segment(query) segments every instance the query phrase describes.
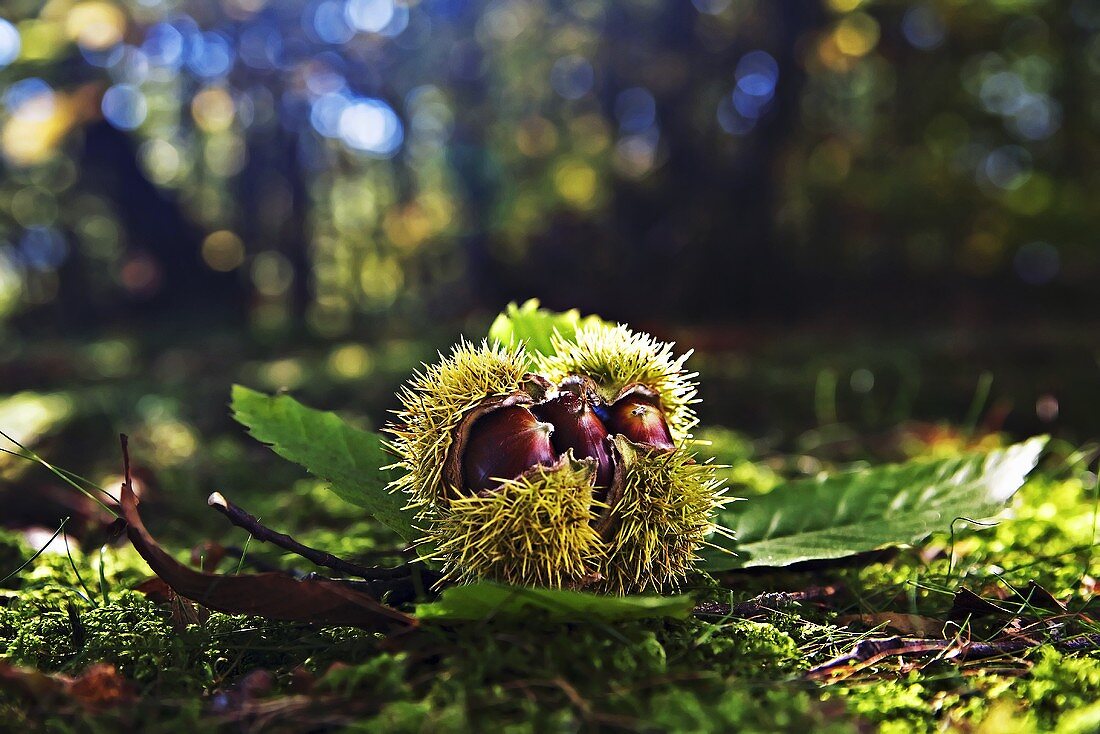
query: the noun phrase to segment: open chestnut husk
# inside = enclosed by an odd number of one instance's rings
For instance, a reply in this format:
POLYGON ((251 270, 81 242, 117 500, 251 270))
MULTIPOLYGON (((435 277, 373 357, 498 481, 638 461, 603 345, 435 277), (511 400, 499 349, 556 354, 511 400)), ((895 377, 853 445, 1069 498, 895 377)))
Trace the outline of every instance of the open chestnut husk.
POLYGON ((696 463, 688 442, 694 419, 695 374, 684 371, 685 356, 675 356, 670 345, 620 326, 592 322, 565 336, 554 334, 551 352, 534 353, 523 346, 463 342, 412 378, 399 395, 402 405, 388 429, 401 473, 392 483, 393 490, 407 493, 425 532, 424 547, 442 563, 447 580, 463 582, 487 579, 528 586, 579 588, 618 594, 663 590, 681 583, 713 528, 713 511, 726 502, 712 463, 696 463))

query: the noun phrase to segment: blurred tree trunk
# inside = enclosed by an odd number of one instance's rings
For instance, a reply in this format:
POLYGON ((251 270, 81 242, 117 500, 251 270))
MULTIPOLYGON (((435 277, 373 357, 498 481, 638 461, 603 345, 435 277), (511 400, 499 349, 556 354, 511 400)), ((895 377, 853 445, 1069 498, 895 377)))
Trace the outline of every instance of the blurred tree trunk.
POLYGON ((126 253, 122 259, 146 255, 156 266, 158 284, 141 293, 132 293, 130 300, 120 305, 116 302, 109 306, 95 302, 87 288, 64 271, 59 297, 66 329, 78 329, 122 317, 126 319, 169 312, 192 319, 201 314, 217 311, 220 321, 242 314, 245 294, 237 274, 216 272, 205 265, 201 257, 202 232, 186 215, 170 193, 161 190, 146 177, 139 166, 136 147, 131 136, 100 120, 86 126, 84 149, 77 163, 79 174, 77 186, 107 200, 112 206, 126 237, 126 253))

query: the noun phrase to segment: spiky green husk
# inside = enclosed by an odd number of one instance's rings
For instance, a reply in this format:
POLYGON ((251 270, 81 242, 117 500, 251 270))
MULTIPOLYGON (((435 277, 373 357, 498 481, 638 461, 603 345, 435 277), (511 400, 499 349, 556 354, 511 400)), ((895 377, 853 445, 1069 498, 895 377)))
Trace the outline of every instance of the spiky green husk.
POLYGON ((672 343, 662 342, 645 333, 635 332, 622 325, 612 326, 602 323, 588 323, 581 327, 570 340, 557 334, 553 338, 554 354, 536 357, 537 370, 556 383, 571 375, 586 375, 594 380, 604 399, 611 402, 625 386, 639 383, 655 390, 660 394, 665 416, 674 439, 679 443, 689 436, 691 428, 698 422, 691 405, 696 402, 696 373, 685 372, 684 365, 691 352, 675 357, 672 343))
POLYGON ((388 445, 400 459, 395 465, 405 471, 393 484, 391 489, 408 493, 412 504, 427 509, 443 495, 442 469, 457 426, 465 412, 490 396, 508 394, 517 391, 528 360, 522 348, 512 349, 486 342, 479 345, 463 341, 454 347, 449 357, 440 356, 440 362, 416 372, 398 394, 403 409, 395 412, 396 420, 385 429, 395 437, 388 445))
POLYGON ((605 506, 593 501, 592 492, 595 469, 592 461, 574 461, 570 452, 554 467, 536 467, 515 480, 504 482, 499 489, 451 500, 436 516, 428 539, 437 549, 437 559, 443 560, 446 578, 461 582, 484 578, 518 585, 559 588, 576 585, 599 569, 605 556, 604 544, 593 526, 594 514, 605 506))
POLYGON ((715 510, 727 502, 721 480, 716 477, 714 467, 708 463, 695 463, 691 454, 683 449, 663 452, 649 450, 618 436, 616 446, 625 471, 622 496, 616 504, 608 545, 608 560, 603 572, 604 579, 600 586, 606 592, 622 595, 650 590, 660 592, 679 585, 696 559, 695 553, 714 529, 712 518, 715 510))

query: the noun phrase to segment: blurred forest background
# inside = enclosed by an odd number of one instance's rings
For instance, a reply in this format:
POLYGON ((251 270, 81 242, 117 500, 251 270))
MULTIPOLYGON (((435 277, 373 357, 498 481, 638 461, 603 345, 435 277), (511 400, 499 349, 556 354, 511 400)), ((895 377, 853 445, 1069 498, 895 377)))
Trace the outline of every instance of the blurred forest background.
POLYGON ((476 337, 505 302, 535 296, 554 309, 578 307, 696 346, 705 387, 703 417, 806 450, 823 441, 822 426, 885 432, 908 420, 1081 437, 1100 431, 1096 297, 1100 220, 1100 0, 574 0, 312 0, 6 0, 0 18, 0 395, 0 421, 28 440, 65 428, 60 436, 93 435, 88 454, 114 465, 111 426, 147 442, 146 460, 199 484, 217 442, 230 382, 294 390, 316 405, 345 408, 377 426, 402 377, 463 330, 476 337))
POLYGON ((923 306, 974 294, 996 295, 1001 304, 1090 292, 1100 266, 1096 244, 1100 101, 1100 3, 1090 0, 997 0, 921 2, 700 0, 672 3, 638 0, 564 2, 429 0, 213 1, 11 0, 0 23, 3 179, 0 183, 0 315, 12 328, 72 334, 165 312, 270 330, 300 325, 319 336, 337 339, 375 322, 451 319, 535 294, 547 303, 629 319, 668 317, 689 321, 804 314, 827 303, 918 298, 923 306))

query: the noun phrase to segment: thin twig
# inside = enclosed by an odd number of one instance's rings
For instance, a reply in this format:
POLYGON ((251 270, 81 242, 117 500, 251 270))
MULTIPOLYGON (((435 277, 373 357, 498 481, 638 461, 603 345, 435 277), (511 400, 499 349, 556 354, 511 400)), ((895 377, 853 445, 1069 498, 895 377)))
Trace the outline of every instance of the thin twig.
POLYGON ((227 557, 238 559, 242 565, 246 565, 251 567, 260 572, 283 572, 299 578, 304 577, 307 573, 294 569, 286 569, 276 564, 268 562, 260 558, 252 557, 247 557, 246 548, 235 546, 225 546, 223 549, 227 557))
POLYGON ((1021 653, 1044 644, 1050 644, 1057 649, 1067 652, 1077 652, 1096 649, 1100 644, 1100 634, 1087 634, 1066 640, 1040 641, 1024 639, 1012 639, 990 642, 961 642, 956 639, 943 640, 895 637, 865 640, 858 643, 847 653, 815 667, 805 673, 807 678, 823 679, 835 672, 849 673, 871 666, 889 657, 921 656, 932 653, 959 661, 971 661, 1021 653))
POLYGON ((366 567, 337 557, 327 552, 305 546, 288 535, 273 530, 264 525, 255 517, 231 502, 218 492, 213 492, 208 499, 208 505, 226 517, 234 525, 250 532, 253 537, 262 542, 269 542, 276 546, 296 554, 318 565, 352 576, 369 580, 376 580, 400 578, 411 575, 408 566, 394 568, 366 567))
POLYGON ((766 592, 741 603, 733 604, 721 602, 705 602, 695 607, 694 614, 701 616, 721 616, 738 619, 746 619, 780 613, 805 601, 825 599, 836 594, 837 590, 833 585, 824 587, 811 587, 802 591, 786 592, 766 592))

